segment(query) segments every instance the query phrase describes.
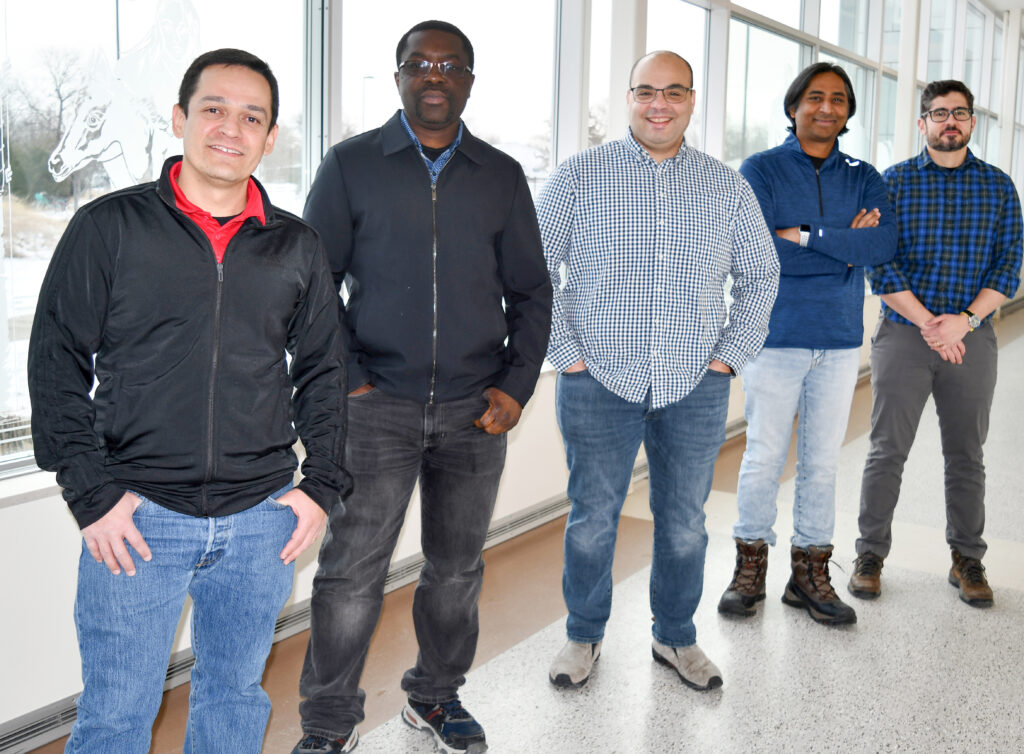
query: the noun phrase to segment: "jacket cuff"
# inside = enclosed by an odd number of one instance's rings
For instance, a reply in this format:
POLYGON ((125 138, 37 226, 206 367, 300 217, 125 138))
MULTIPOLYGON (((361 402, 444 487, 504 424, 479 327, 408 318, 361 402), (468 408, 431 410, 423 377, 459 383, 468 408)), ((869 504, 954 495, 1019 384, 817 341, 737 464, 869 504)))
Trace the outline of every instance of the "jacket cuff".
MULTIPOLYGON (((127 491, 114 483, 108 483, 97 489, 89 498, 74 501, 68 500, 69 508, 81 530, 99 520, 115 506, 127 491)), ((64 493, 65 499, 68 499, 69 491, 65 489, 64 493)))
POLYGON ((336 490, 308 477, 304 478, 295 486, 307 495, 329 515, 335 505, 342 505, 341 499, 349 494, 351 490, 351 479, 347 473, 343 472, 345 479, 343 489, 336 490))

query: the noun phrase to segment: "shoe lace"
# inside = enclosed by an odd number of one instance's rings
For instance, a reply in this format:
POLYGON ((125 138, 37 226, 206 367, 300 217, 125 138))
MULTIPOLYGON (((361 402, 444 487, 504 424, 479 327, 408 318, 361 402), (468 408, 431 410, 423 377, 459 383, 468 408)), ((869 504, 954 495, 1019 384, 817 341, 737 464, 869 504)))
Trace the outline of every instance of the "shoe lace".
POLYGON ((965 558, 961 561, 960 568, 960 573, 964 581, 971 584, 985 583, 984 568, 979 559, 969 558, 965 558))
POLYGON ((441 703, 437 706, 441 709, 446 720, 460 720, 472 717, 463 706, 459 698, 455 698, 441 703))
MULTIPOLYGON (((808 571, 809 579, 824 600, 834 600, 838 599, 830 580, 829 563, 832 562, 829 557, 830 553, 824 553, 818 558, 808 557, 808 571)), ((841 567, 837 562, 837 566, 841 567)))
POLYGON ((863 554, 858 557, 855 563, 855 574, 860 576, 871 577, 878 575, 880 572, 883 560, 873 553, 869 552, 863 554))
POLYGON ((736 558, 736 565, 733 580, 733 584, 736 588, 749 590, 755 586, 759 570, 759 563, 760 557, 757 551, 750 553, 738 552, 736 558))

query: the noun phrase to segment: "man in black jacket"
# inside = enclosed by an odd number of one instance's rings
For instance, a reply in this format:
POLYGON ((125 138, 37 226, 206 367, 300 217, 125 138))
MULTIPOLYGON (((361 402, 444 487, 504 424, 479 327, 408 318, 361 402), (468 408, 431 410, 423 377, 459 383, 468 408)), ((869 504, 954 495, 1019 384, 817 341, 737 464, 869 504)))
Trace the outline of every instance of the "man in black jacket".
POLYGON ((259 753, 271 704, 259 684, 278 615, 291 591, 295 557, 312 542, 351 481, 341 465, 347 386, 335 288, 317 235, 296 218, 273 207, 251 173, 274 145, 278 104, 277 82, 265 62, 241 50, 223 49, 197 57, 183 78, 172 122, 185 156, 168 159, 159 181, 112 193, 82 208, 71 221, 55 252, 41 290, 30 344, 29 377, 35 450, 39 466, 54 471, 84 538, 75 610, 85 683, 67 752, 148 752, 152 722, 159 707, 172 642, 186 596, 193 597, 192 648, 195 655, 185 751, 259 753), (302 481, 292 488, 297 435, 306 449, 302 481))
POLYGON ((294 753, 350 751, 355 745, 365 694, 358 686, 370 639, 380 612, 385 578, 415 483, 421 487, 423 567, 412 608, 420 655, 401 683, 409 698, 402 717, 412 726, 430 731, 446 751, 484 751, 484 730, 460 704, 457 692, 473 659, 478 631, 477 604, 483 569, 481 555, 505 458, 506 432, 516 424, 537 380, 549 332, 551 295, 531 196, 521 167, 514 160, 472 136, 460 120, 474 80, 472 44, 458 28, 440 21, 427 21, 414 27, 398 42, 396 82, 404 108, 382 127, 335 145, 325 157, 307 200, 304 217, 319 231, 329 255, 336 284, 346 286, 349 296, 342 322, 347 335, 350 384, 346 467, 353 473, 354 493, 345 510, 332 512, 313 589, 311 638, 301 679, 303 736, 294 753))

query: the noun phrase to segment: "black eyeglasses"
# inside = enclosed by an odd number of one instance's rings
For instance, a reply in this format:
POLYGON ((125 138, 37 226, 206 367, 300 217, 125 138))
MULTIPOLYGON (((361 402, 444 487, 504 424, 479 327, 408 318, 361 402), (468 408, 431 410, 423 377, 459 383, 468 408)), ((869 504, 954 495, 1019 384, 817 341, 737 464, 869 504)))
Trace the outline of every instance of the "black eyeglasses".
POLYGON ((973 115, 973 110, 965 107, 959 107, 952 110, 944 108, 938 108, 922 113, 922 119, 930 117, 933 122, 940 123, 947 121, 951 113, 956 121, 968 121, 973 115))
POLYGON ((428 76, 432 68, 436 68, 439 75, 448 78, 458 78, 471 75, 472 71, 471 67, 447 61, 434 62, 425 60, 407 60, 399 66, 399 70, 411 77, 419 78, 428 76))
POLYGON ((652 102, 656 99, 657 94, 661 92, 666 102, 672 104, 678 104, 684 101, 687 94, 693 91, 693 87, 686 87, 679 85, 675 85, 665 88, 656 88, 643 85, 629 88, 636 102, 644 104, 652 102))

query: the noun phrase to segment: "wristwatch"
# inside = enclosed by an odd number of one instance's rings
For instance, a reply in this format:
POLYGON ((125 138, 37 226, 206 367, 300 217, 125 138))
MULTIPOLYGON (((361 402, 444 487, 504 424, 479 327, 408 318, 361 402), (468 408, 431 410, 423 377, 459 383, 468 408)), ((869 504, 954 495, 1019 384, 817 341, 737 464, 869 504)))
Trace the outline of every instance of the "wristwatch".
POLYGON ((973 312, 968 309, 966 309, 961 313, 968 317, 969 328, 970 328, 969 332, 972 332, 981 325, 981 320, 973 312))
POLYGON ((799 246, 804 247, 808 246, 811 229, 810 225, 804 224, 799 226, 799 246))

